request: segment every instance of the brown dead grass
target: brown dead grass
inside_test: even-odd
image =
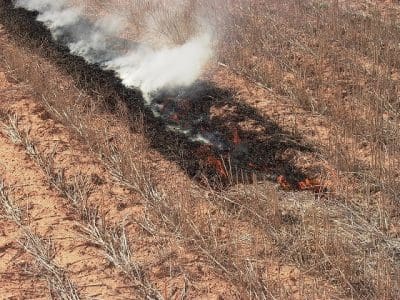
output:
[[[51,240],[42,237],[35,233],[30,227],[25,224],[25,220],[23,216],[23,209],[16,204],[10,193],[9,189],[6,185],[3,179],[0,179],[0,216],[7,218],[14,222],[23,233],[23,237],[18,241],[23,250],[30,254],[35,261],[35,266],[30,271],[47,282],[48,288],[52,297],[68,300],[77,300],[81,299],[78,291],[75,285],[70,279],[66,271],[54,262],[55,251],[54,246]]]

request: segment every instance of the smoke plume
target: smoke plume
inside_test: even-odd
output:
[[[212,36],[210,32],[204,30],[182,44],[174,47],[168,46],[161,46],[156,49],[146,44],[129,42],[118,37],[123,28],[122,21],[119,17],[109,16],[96,22],[91,22],[84,16],[83,9],[79,7],[70,6],[67,0],[16,0],[15,6],[38,12],[37,20],[43,22],[49,29],[54,39],[66,45],[73,54],[81,56],[88,62],[98,64],[105,69],[114,70],[126,86],[138,88],[142,91],[148,104],[152,103],[150,95],[164,89],[170,89],[191,86],[201,74],[203,68],[212,56]]]
[[[138,87],[142,90],[144,94],[149,94],[161,88],[174,88],[178,86],[189,86],[199,77],[205,62],[207,62],[211,55],[210,46],[210,35],[205,34],[195,38],[180,46],[173,48],[167,48],[156,51],[146,48],[141,48],[130,51],[127,55],[116,58],[106,63],[108,68],[115,70],[125,85]]]
[[[123,24],[127,24],[124,14],[111,13],[107,16],[95,21],[89,20],[82,8],[70,5],[70,0],[15,0],[15,6],[38,12],[37,20],[44,23],[50,31],[55,40],[68,47],[71,53],[82,57],[89,63],[96,64],[107,70],[113,70],[125,86],[141,90],[146,104],[155,116],[163,119],[168,130],[176,132],[186,136],[193,141],[213,145],[219,149],[223,149],[226,144],[217,132],[198,129],[199,125],[205,122],[205,116],[199,116],[190,120],[180,119],[177,123],[172,117],[179,114],[179,102],[192,98],[193,92],[200,87],[194,84],[200,76],[203,69],[212,56],[212,36],[209,23],[199,15],[195,16],[185,14],[186,20],[180,27],[172,26],[173,32],[177,34],[178,38],[172,42],[163,40],[162,35],[167,33],[162,29],[169,26],[169,20],[174,20],[184,12],[182,8],[183,0],[174,0],[168,3],[160,2],[155,2],[157,6],[148,17],[145,13],[139,12],[139,17],[145,19],[141,31],[145,33],[135,42],[119,37],[125,32]],[[158,40],[155,44],[150,36],[152,32],[162,32],[160,36],[152,35]],[[187,6],[185,11],[192,13],[193,7]],[[137,10],[139,4],[132,2]],[[198,104],[193,103],[193,108]]]

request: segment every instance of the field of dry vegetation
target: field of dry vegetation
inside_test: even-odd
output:
[[[219,131],[231,137],[234,149],[227,153],[218,153],[167,130],[164,124],[145,109],[140,92],[124,87],[113,73],[88,64],[56,43],[43,25],[35,21],[35,14],[12,6],[10,0],[0,0],[0,299],[373,299],[400,299],[400,6],[397,1],[350,0],[237,0],[178,0],[180,9],[172,9],[165,0],[113,1],[83,0],[89,20],[95,20],[107,14],[119,15],[129,22],[128,30],[122,33],[124,39],[174,45],[181,44],[197,33],[199,18],[214,30],[215,54],[201,78],[204,88],[195,95],[201,112],[208,115]]]

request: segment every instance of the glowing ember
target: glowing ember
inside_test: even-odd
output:
[[[235,145],[239,145],[241,143],[241,139],[239,135],[238,130],[236,127],[233,131],[233,142]]]
[[[169,120],[170,120],[177,123],[180,121],[179,117],[177,113],[172,114],[169,118]]]
[[[255,169],[257,167],[254,163],[250,162],[248,163],[248,167]]]
[[[221,159],[219,159],[213,156],[208,156],[206,162],[207,165],[213,167],[221,177],[228,177],[228,175],[222,162]]]
[[[321,193],[319,192],[323,191],[324,187],[318,179],[308,179],[308,178],[304,180],[297,183],[297,186],[299,190],[306,191],[306,190],[313,191],[317,193]]]
[[[281,175],[277,177],[277,181],[280,185],[282,189],[287,190],[291,189],[291,185],[286,179],[283,175]]]
[[[277,181],[279,185],[280,185],[282,189],[287,190],[296,189],[302,191],[311,191],[315,193],[319,193],[324,192],[325,194],[328,190],[328,189],[325,184],[324,184],[318,179],[309,179],[307,178],[303,180],[298,182],[294,185],[290,184],[285,177],[285,176],[281,175],[277,177]]]

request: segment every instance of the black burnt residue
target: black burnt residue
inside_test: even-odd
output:
[[[311,146],[304,144],[302,137],[286,131],[272,120],[262,115],[255,109],[236,99],[231,91],[221,89],[210,82],[198,81],[191,88],[160,91],[153,95],[151,105],[147,105],[140,91],[124,86],[113,71],[103,70],[101,62],[109,59],[135,44],[121,39],[110,40],[113,51],[92,53],[98,64],[90,64],[82,58],[71,54],[66,46],[77,33],[75,27],[62,34],[57,43],[47,28],[41,23],[36,21],[37,14],[23,9],[14,9],[10,0],[0,0],[0,15],[1,21],[8,31],[13,34],[22,46],[38,50],[40,54],[67,71],[74,79],[76,85],[87,93],[100,92],[104,95],[107,107],[112,113],[115,109],[116,99],[122,99],[127,105],[132,116],[144,114],[145,133],[152,147],[167,159],[175,162],[191,177],[198,178],[206,176],[212,182],[224,182],[225,171],[218,170],[225,162],[229,161],[229,171],[245,174],[257,173],[261,177],[273,179],[282,174],[290,182],[296,183],[307,176],[290,161],[281,154],[288,150],[307,152],[315,151]],[[80,35],[91,34],[94,24],[82,19],[79,27],[86,28]],[[237,124],[246,123],[253,124],[246,130]],[[211,112],[217,110],[224,112],[216,115]]]

